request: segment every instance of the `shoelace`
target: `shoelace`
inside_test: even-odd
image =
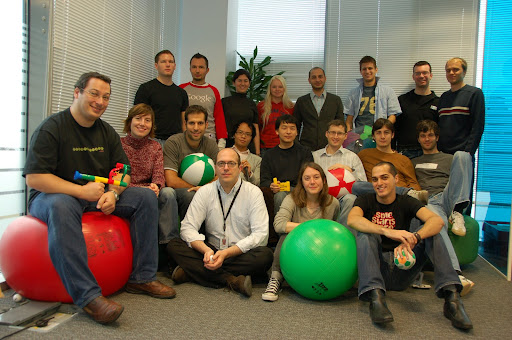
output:
[[[274,293],[276,293],[278,290],[280,285],[279,280],[278,280],[275,278],[271,278],[269,282],[266,290],[265,293],[269,292]]]

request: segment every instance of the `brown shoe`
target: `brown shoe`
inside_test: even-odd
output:
[[[240,275],[236,277],[232,275],[227,278],[227,285],[229,289],[233,290],[242,294],[248,297],[252,296],[252,283],[251,278],[248,274],[248,276]]]
[[[117,303],[102,296],[99,296],[92,301],[82,309],[97,322],[101,324],[107,324],[113,322],[119,318],[123,311],[124,307]]]
[[[180,266],[177,266],[173,271],[171,277],[171,279],[176,283],[174,284],[179,284],[187,282],[191,281],[190,280],[189,276],[186,273]]]
[[[144,294],[149,295],[156,298],[175,298],[176,294],[175,290],[171,287],[167,286],[163,284],[157,280],[145,283],[127,283],[125,288],[127,292],[135,294]]]

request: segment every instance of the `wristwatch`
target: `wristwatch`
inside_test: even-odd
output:
[[[116,202],[117,201],[119,201],[119,197],[120,198],[118,193],[114,190],[109,190],[109,192],[112,192],[114,194]]]

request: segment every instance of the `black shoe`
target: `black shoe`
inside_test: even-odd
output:
[[[457,328],[466,330],[474,328],[469,318],[466,313],[458,292],[449,291],[445,291],[444,316],[451,320],[452,325]]]
[[[394,321],[393,315],[388,308],[385,299],[385,292],[381,289],[374,289],[369,292],[370,301],[370,305],[369,307],[370,311],[370,315],[372,322],[377,324],[388,323]]]

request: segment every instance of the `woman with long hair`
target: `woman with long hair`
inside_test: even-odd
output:
[[[276,301],[278,298],[278,293],[280,286],[284,279],[280,267],[280,251],[285,238],[289,233],[301,223],[314,219],[325,219],[336,220],[339,214],[340,208],[338,200],[329,194],[326,176],[321,167],[317,164],[313,162],[308,162],[303,165],[300,170],[297,185],[291,193],[283,201],[279,211],[276,215],[274,221],[274,228],[277,233],[281,234],[279,241],[274,252],[274,260],[272,266],[272,273],[266,290],[262,295],[262,299],[266,301]]]
[[[279,144],[279,138],[275,132],[275,122],[278,117],[286,114],[293,115],[294,106],[293,102],[289,99],[287,92],[287,87],[285,79],[281,75],[277,75],[272,77],[267,89],[267,92],[264,100],[257,105],[259,119],[260,133],[260,148],[262,155],[265,150],[275,147]]]
[[[141,102],[130,109],[127,117],[124,122],[124,131],[127,135],[121,139],[122,146],[130,162],[131,168],[131,180],[129,186],[148,188],[154,192],[158,198],[159,210],[159,243],[164,245],[168,243],[172,237],[171,230],[178,228],[179,222],[177,215],[177,206],[175,200],[173,200],[173,188],[165,188],[165,183],[162,146],[158,142],[152,139],[155,135],[155,119],[154,112],[150,106]]]

